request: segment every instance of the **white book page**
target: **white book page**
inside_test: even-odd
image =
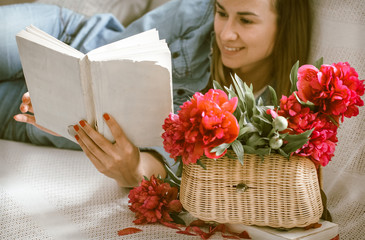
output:
[[[152,29],[129,37],[124,39],[119,40],[115,42],[100,47],[89,52],[88,51],[88,55],[93,55],[101,53],[104,55],[111,53],[119,49],[125,50],[131,47],[139,47],[149,43],[159,41],[159,37],[158,32],[156,29]]]
[[[130,140],[138,147],[143,147],[162,146],[162,139],[161,135],[163,131],[162,126],[166,117],[173,111],[172,95],[171,62],[164,67],[150,61],[135,62],[130,60],[113,60],[106,62],[91,62],[91,69],[96,107],[96,116],[98,124],[98,131],[108,139],[114,141],[109,129],[101,117],[105,113],[109,113],[115,118]],[[170,55],[168,52],[165,58],[169,59]]]
[[[37,123],[75,142],[74,137],[68,134],[68,126],[76,124],[82,119],[89,120],[86,111],[86,107],[84,102],[83,91],[80,78],[80,59],[74,51],[67,51],[64,47],[51,43],[44,38],[40,38],[35,35],[29,36],[23,32],[17,35],[17,42],[26,82],[29,90],[34,110]],[[57,48],[56,51],[46,46],[51,46]]]
[[[16,35],[21,36],[33,41],[38,42],[38,43],[58,51],[61,52],[68,53],[66,54],[76,57],[81,58],[85,55],[84,54],[70,46],[61,41],[45,32],[32,25],[25,27],[27,28]]]

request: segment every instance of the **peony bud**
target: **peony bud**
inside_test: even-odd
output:
[[[280,116],[276,117],[273,121],[273,126],[275,130],[281,131],[285,130],[288,126],[288,122],[286,118],[282,116]]]
[[[269,141],[269,144],[272,149],[278,149],[283,145],[283,141],[280,137],[276,136],[272,137]]]

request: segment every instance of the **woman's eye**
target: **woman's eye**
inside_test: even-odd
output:
[[[228,15],[226,13],[221,11],[217,11],[217,14],[221,17],[225,17]]]
[[[254,22],[245,18],[242,18],[240,19],[242,23],[247,24],[251,24]]]

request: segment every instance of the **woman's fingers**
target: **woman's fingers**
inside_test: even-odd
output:
[[[37,124],[34,115],[26,114],[18,114],[13,117],[15,121],[22,122],[26,123],[31,124],[43,131],[53,135],[56,136],[60,136],[60,135],[48,129]]]
[[[22,102],[20,106],[20,111],[23,113],[25,113],[29,111],[29,112],[34,113],[30,97],[29,92],[26,92],[22,97]]]
[[[107,152],[111,149],[113,144],[111,143],[103,136],[91,127],[85,120],[82,120],[78,123],[81,125],[75,125],[75,128],[76,132],[78,127],[80,126],[83,131],[80,131],[79,137],[80,136],[84,142],[85,141],[87,142],[85,143],[88,147],[92,147],[93,149],[89,149],[95,151],[95,155],[96,154],[98,150],[94,148],[93,144],[94,145],[99,147],[97,148],[103,151],[103,152]]]
[[[126,144],[131,144],[130,140],[128,138],[125,134],[123,130],[117,122],[113,117],[106,113],[103,116],[103,117],[109,128],[116,142],[123,145]]]
[[[85,141],[81,140],[79,135],[75,135],[75,138],[84,152],[91,161],[98,171],[102,172],[102,174],[104,170],[104,166],[101,162],[98,157],[96,157],[84,142]]]
[[[32,125],[36,124],[36,121],[34,116],[29,114],[18,114],[14,116],[14,119],[19,122],[29,123],[30,124],[34,124]]]

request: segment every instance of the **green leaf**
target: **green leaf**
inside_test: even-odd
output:
[[[256,149],[254,147],[246,145],[242,145],[244,149],[244,152],[250,154],[255,154],[256,153]]]
[[[314,129],[312,129],[297,135],[287,135],[284,139],[289,142],[283,147],[282,148],[283,151],[290,155],[293,152],[300,148],[309,141],[309,137],[312,133]]]
[[[227,143],[224,143],[220,145],[215,147],[209,151],[212,153],[214,153],[218,156],[222,154],[228,147],[230,147],[231,144]]]
[[[294,95],[299,103],[303,106],[305,107],[309,107],[312,111],[314,111],[316,106],[311,102],[310,101],[304,102],[299,98],[295,92]]]
[[[265,117],[261,115],[256,115],[252,118],[257,118],[258,119],[262,122],[264,122],[270,125],[272,124],[272,121],[271,121]]]
[[[186,226],[186,224],[184,220],[178,216],[178,213],[170,213],[170,217],[172,218],[174,223],[184,225],[182,226]]]
[[[234,97],[237,97],[237,95],[232,87],[232,84],[230,88],[224,87],[225,89],[228,94],[228,98],[230,99]]]
[[[175,174],[167,164],[165,162],[164,166],[168,176],[175,182],[178,184],[182,183],[181,182],[181,178],[180,178],[177,176]],[[180,164],[181,165],[182,165],[181,161]]]
[[[279,148],[279,149],[276,150],[280,153],[278,154],[280,154],[285,157],[289,159],[290,155],[286,153],[286,152]]]
[[[143,176],[144,180],[149,181],[149,178],[145,176]]]
[[[205,171],[206,169],[206,167],[203,162],[199,159],[197,160],[197,164],[203,168]]]
[[[232,148],[233,150],[236,154],[238,158],[238,159],[243,166],[244,162],[244,149],[241,142],[237,140],[236,139],[233,143],[232,141]]]
[[[182,174],[183,167],[183,163],[181,159],[180,162],[180,163],[177,170],[176,175],[176,176],[180,177]]]
[[[263,156],[267,155],[271,153],[271,148],[269,147],[263,147],[265,148],[260,148],[256,149],[255,153],[256,151],[256,155],[257,154],[261,156]]]
[[[238,123],[240,127],[248,124],[247,123],[247,122],[244,116],[244,113],[242,112],[240,112],[240,114],[239,118],[235,117],[238,119]]]
[[[247,141],[246,144],[253,147],[261,146],[265,145],[266,142],[265,141],[259,134],[255,133],[251,135]]]
[[[167,183],[172,187],[177,187],[179,190],[180,188],[181,183],[177,183],[171,179],[166,178],[165,177],[164,182]]]
[[[320,69],[323,64],[324,59],[323,58],[323,57],[319,58],[313,65],[318,69]]]
[[[278,107],[278,100],[276,91],[270,86],[268,86],[270,91],[270,95],[271,101],[275,109],[276,108]]]
[[[256,154],[260,157],[262,162],[264,161],[264,157],[265,155],[269,155],[271,153],[271,149],[270,147],[267,147],[263,148],[259,148],[255,150],[255,154]]]
[[[227,152],[226,155],[228,158],[233,159],[238,159],[237,155],[231,154],[229,153],[231,152]]]
[[[291,70],[290,77],[291,87],[291,91],[290,89],[291,93],[292,93],[298,90],[297,87],[297,80],[298,82],[297,74],[299,67],[299,61],[297,61],[293,66]]]
[[[224,90],[220,84],[215,80],[213,80],[213,88],[216,89]]]
[[[244,89],[245,99],[247,115],[248,118],[251,119],[253,115],[255,107],[256,107],[256,103],[254,95],[251,88],[248,87],[246,83],[244,83]]]
[[[262,97],[259,97],[257,105],[260,106],[264,106],[264,103]]]
[[[238,137],[239,135],[239,137],[247,133],[259,132],[258,131],[258,129],[251,123],[247,123],[244,127],[240,129]]]
[[[244,100],[244,95],[243,91],[244,93],[242,86],[241,88],[242,80],[235,74],[234,76],[231,74],[232,81],[236,90],[236,92],[240,100]]]

